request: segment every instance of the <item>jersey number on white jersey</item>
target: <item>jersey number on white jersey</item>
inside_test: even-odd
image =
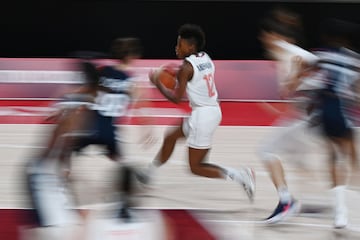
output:
[[[206,82],[206,83],[208,90],[208,95],[209,97],[213,97],[215,94],[215,87],[214,78],[213,74],[209,73],[210,74],[207,74],[203,76],[203,80],[207,81]]]

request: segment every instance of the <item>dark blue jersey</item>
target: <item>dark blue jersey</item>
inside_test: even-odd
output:
[[[127,111],[130,100],[131,91],[133,83],[132,78],[127,72],[118,69],[112,66],[107,66],[99,69],[99,74],[100,78],[99,82],[99,86],[95,103],[95,107],[94,109],[98,110],[101,115],[109,117],[117,117],[125,115]]]
[[[357,95],[356,90],[356,85],[359,80],[360,60],[360,56],[356,53],[348,49],[344,48],[337,49],[323,49],[314,53],[319,57],[319,67],[324,77],[324,90],[335,95],[340,99],[355,100]]]
[[[357,87],[360,77],[359,73],[360,67],[360,59],[358,54],[345,48],[340,48],[338,49],[325,49],[321,51],[317,51],[316,54],[319,58],[319,68],[322,74],[324,83],[322,88],[319,92],[318,98],[319,104],[318,104],[321,115],[321,119],[326,135],[334,137],[343,137],[350,136],[351,128],[352,127],[350,111],[353,107],[353,103],[357,100]]]

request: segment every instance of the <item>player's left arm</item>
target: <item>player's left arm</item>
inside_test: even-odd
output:
[[[308,76],[316,71],[316,64],[307,62],[303,58],[299,56],[295,56],[292,60],[291,72],[289,73],[287,84],[285,84],[283,91],[287,96],[292,95],[301,84],[304,77]]]

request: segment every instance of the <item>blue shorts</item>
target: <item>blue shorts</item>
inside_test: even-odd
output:
[[[84,148],[90,145],[101,145],[105,147],[108,151],[108,155],[113,156],[120,156],[121,154],[116,138],[116,134],[117,128],[113,123],[114,119],[111,117],[103,116],[98,112],[94,110],[94,114],[89,125],[88,134],[79,138],[76,142],[75,147],[75,151],[79,151]]]
[[[324,96],[322,100],[321,109],[321,121],[323,128],[323,130],[326,136],[331,137],[346,138],[351,137],[352,132],[352,128],[344,113],[343,114],[341,103],[338,97],[332,96]]]

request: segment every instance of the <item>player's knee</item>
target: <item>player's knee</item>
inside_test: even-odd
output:
[[[194,164],[190,164],[190,169],[191,173],[197,175],[201,175],[201,165]]]
[[[199,169],[200,168],[192,167],[191,166],[190,170],[192,174],[197,175],[201,175]]]
[[[190,166],[190,169],[191,173],[198,176],[207,177],[213,178],[215,173],[212,171],[215,171],[215,169],[214,169],[215,167],[217,172],[219,169],[217,167],[206,165],[200,164],[198,165],[194,165]],[[218,174],[222,174],[220,175],[224,174],[222,172]],[[213,170],[210,170],[211,169]]]
[[[271,142],[267,141],[263,142],[257,147],[256,152],[257,156],[263,161],[271,161],[273,158],[273,151],[274,147]]]
[[[346,164],[347,160],[349,159],[351,155],[349,151],[348,151],[342,147],[338,146],[336,146],[333,151],[331,155],[330,153],[329,160],[330,158],[330,163],[336,165],[342,165]]]
[[[259,151],[257,153],[259,157],[263,163],[267,163],[279,160],[279,157],[275,154],[271,152],[263,150]]]
[[[178,138],[174,135],[172,134],[165,136],[164,141],[164,143],[171,143],[176,142]]]

